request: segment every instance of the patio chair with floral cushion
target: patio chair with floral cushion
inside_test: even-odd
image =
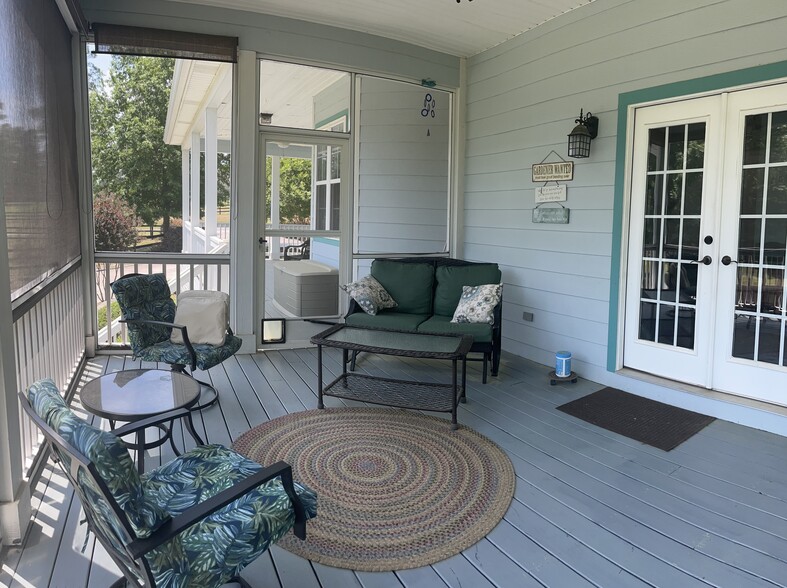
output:
[[[316,515],[316,495],[308,488],[293,482],[291,467],[283,462],[264,467],[221,445],[201,446],[141,476],[137,472],[125,445],[117,436],[183,416],[181,410],[129,424],[111,433],[93,427],[70,410],[52,380],[35,382],[26,395],[20,391],[21,406],[41,430],[54,451],[54,455],[81,500],[88,526],[125,576],[112,587],[128,586],[166,588],[215,588],[232,581],[248,586],[239,576],[240,571],[292,528],[297,537],[304,539],[306,520]]]
[[[218,340],[211,343],[206,343],[189,336],[190,332],[186,324],[180,323],[178,307],[174,301],[165,274],[128,274],[112,283],[111,287],[122,312],[122,322],[127,323],[130,346],[135,359],[170,364],[173,371],[183,372],[192,377],[196,369],[207,370],[235,354],[241,346],[241,341],[226,324],[221,326]],[[198,380],[202,387],[201,399],[195,409],[206,408],[217,401],[218,396],[215,388],[206,382]],[[198,322],[216,322],[216,316],[199,311],[190,315]],[[195,291],[187,291],[180,295],[195,294],[223,294]],[[228,300],[226,304],[228,316]]]

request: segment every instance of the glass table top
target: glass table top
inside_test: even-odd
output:
[[[468,336],[456,335],[435,335],[418,333],[359,328],[340,325],[340,328],[334,327],[314,337],[311,342],[332,346],[342,347],[346,345],[357,346],[395,351],[406,350],[413,353],[442,354],[450,355],[460,353],[467,353],[472,342],[472,338]]]
[[[192,378],[180,373],[163,370],[134,369],[116,372],[99,377],[85,384],[80,393],[80,400],[85,409],[93,414],[106,418],[121,420],[135,420],[195,404],[200,394],[200,384]]]

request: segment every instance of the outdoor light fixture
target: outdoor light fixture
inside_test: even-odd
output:
[[[589,112],[583,118],[583,112],[581,108],[579,119],[574,120],[577,124],[568,136],[568,156],[574,158],[589,158],[591,141],[598,135],[598,118],[594,116]]]

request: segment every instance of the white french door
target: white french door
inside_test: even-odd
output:
[[[672,379],[776,403],[787,404],[787,352],[785,348],[785,249],[787,242],[787,88],[783,85],[733,92],[668,104],[641,108],[636,110],[633,148],[624,351],[624,365]]]

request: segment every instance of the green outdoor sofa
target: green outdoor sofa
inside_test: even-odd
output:
[[[487,382],[487,366],[491,362],[491,376],[497,376],[500,363],[502,299],[493,310],[493,324],[483,323],[455,323],[451,322],[462,293],[463,286],[478,286],[486,284],[499,284],[501,280],[501,271],[496,263],[480,263],[451,258],[437,257],[410,257],[393,259],[374,259],[371,268],[371,276],[377,280],[397,303],[397,308],[379,311],[376,315],[367,314],[353,298],[344,321],[349,325],[444,334],[468,334],[473,336],[472,352],[481,353],[483,364],[483,383]]]

